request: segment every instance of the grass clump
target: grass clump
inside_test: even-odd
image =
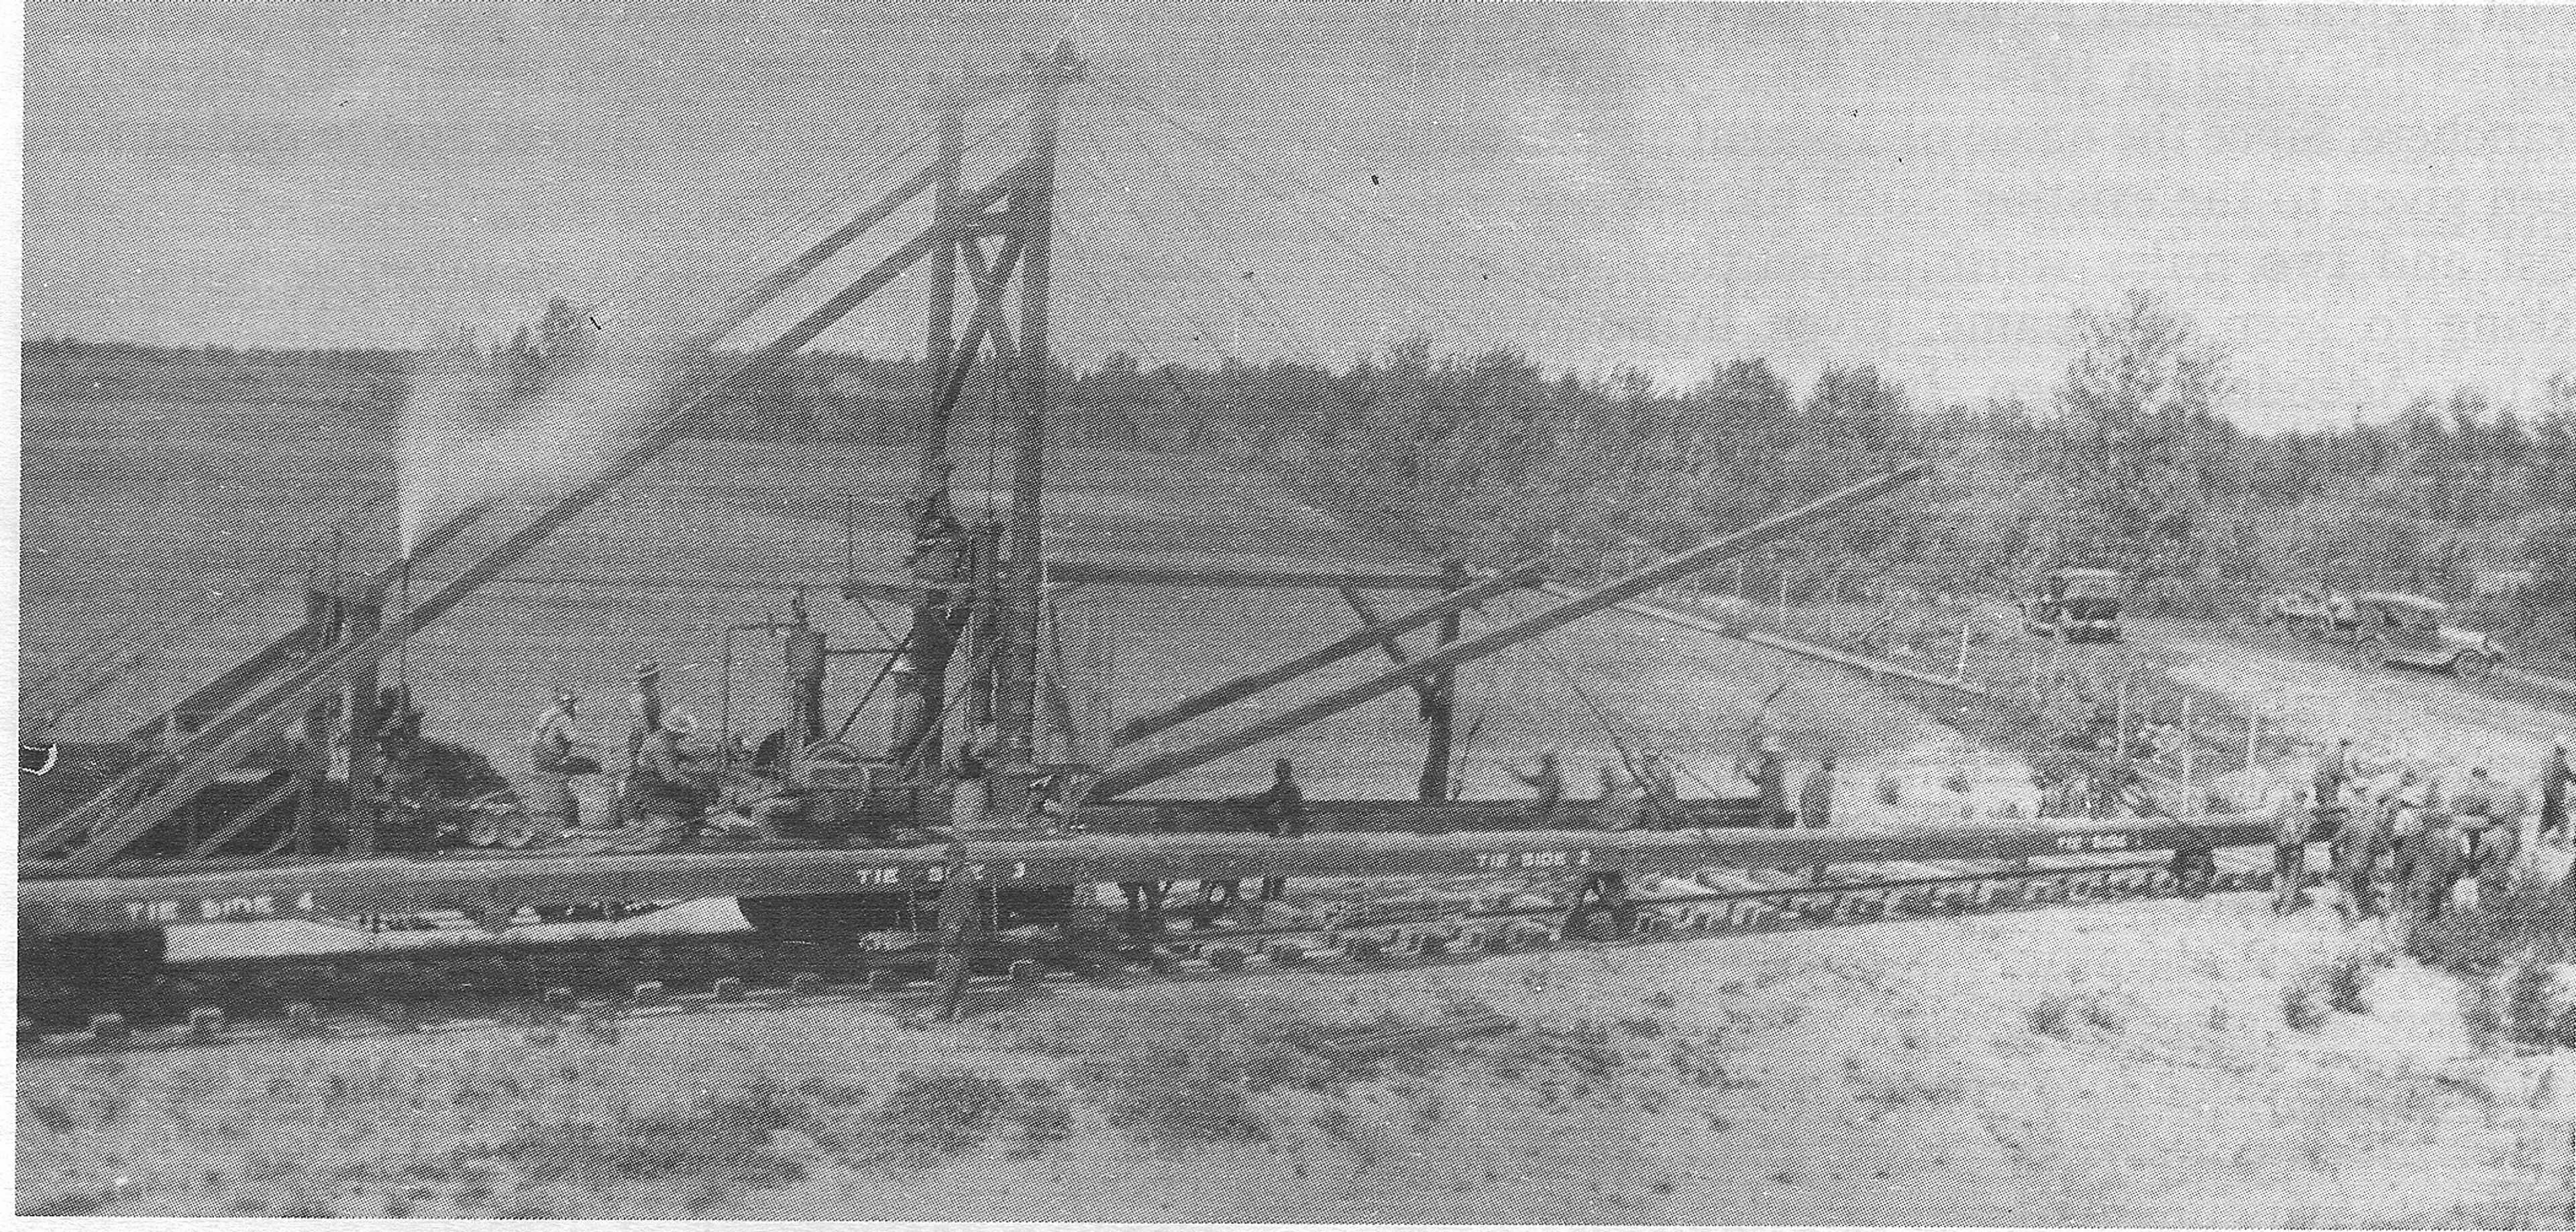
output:
[[[820,1123],[810,1104],[763,1078],[732,1094],[704,1097],[680,1109],[639,1116],[622,1116],[609,1123],[524,1124],[501,1141],[457,1149],[450,1157],[458,1162],[495,1161],[510,1164],[532,1182],[568,1182],[600,1192],[622,1181],[708,1184],[733,1192],[792,1183],[806,1176],[806,1165],[780,1149],[776,1138],[781,1130],[812,1131]]]
[[[2417,924],[2406,940],[2406,952],[2421,963],[2463,975],[2494,975],[2517,963],[2547,966],[2576,960],[2576,879],[2553,886],[2525,882],[2508,886],[2491,895],[2482,893],[2474,906],[2455,902],[2436,919]]]
[[[2063,1039],[2073,1038],[2079,1025],[2105,1033],[2115,1033],[2124,1029],[2126,1022],[2121,1012],[2098,992],[2081,991],[2058,994],[2042,998],[2024,1009],[2024,1019],[2027,1029],[2035,1034]]]
[[[2304,1032],[2314,1032],[2322,1027],[2328,1016],[2314,989],[2305,981],[2284,985],[2281,995],[2281,1009],[2283,1020],[2292,1029]]]
[[[2321,973],[2320,978],[2327,1007],[2338,1012],[2356,1014],[2368,1012],[2362,995],[2367,983],[2366,964],[2358,956],[2348,956],[2327,966]]]
[[[928,1075],[907,1072],[898,1078],[896,1087],[884,1099],[873,1118],[876,1147],[870,1156],[921,1167],[986,1145],[1017,1099],[1009,1087],[984,1075],[955,1071]]]

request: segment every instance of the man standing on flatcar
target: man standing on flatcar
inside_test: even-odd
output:
[[[1274,765],[1274,782],[1270,788],[1251,800],[1273,837],[1288,838],[1302,837],[1307,831],[1308,819],[1305,794],[1295,780],[1290,759],[1279,758]],[[1277,901],[1284,893],[1287,877],[1268,876],[1261,879],[1258,894],[1259,901]]]
[[[1677,772],[1672,762],[1663,753],[1651,752],[1644,755],[1640,763],[1646,817],[1649,824],[1658,828],[1676,828],[1679,821],[1679,790]]]
[[[540,713],[531,737],[531,766],[546,785],[541,806],[548,815],[541,820],[559,831],[575,828],[581,823],[581,803],[571,784],[574,776],[599,774],[602,770],[597,758],[576,752],[583,747],[596,747],[596,742],[581,735],[577,729],[579,697],[567,690],[558,690],[552,705]]]
[[[1558,754],[1552,749],[1540,753],[1535,771],[1526,773],[1514,768],[1512,775],[1533,791],[1532,799],[1535,828],[1545,829],[1553,819],[1565,795],[1566,783]]]
[[[1750,773],[1755,788],[1761,826],[1773,827],[1795,826],[1797,820],[1789,814],[1787,802],[1786,773],[1781,746],[1777,738],[1766,734],[1762,739]]]

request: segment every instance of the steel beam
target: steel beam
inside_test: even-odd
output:
[[[1662,587],[1734,555],[1785,536],[1849,504],[1870,499],[1924,476],[1931,463],[1919,462],[1851,486],[1611,582],[1540,613],[1498,627],[1294,709],[1248,725],[1233,734],[1192,747],[1158,755],[1105,774],[1094,787],[1094,799],[1105,799],[1190,769],[1337,714],[1397,688],[1433,678],[1449,669],[1535,638],[1578,619]],[[1424,610],[1458,610],[1460,598],[1477,594],[1493,583],[1485,583]],[[1363,647],[1375,644],[1376,630],[1353,635]]]
[[[1711,633],[1801,657],[1833,663],[1872,676],[1891,676],[1974,696],[1986,696],[1989,690],[1973,681],[1944,676],[1881,659],[1836,650],[1776,634],[1747,629],[1737,629],[1717,621],[1641,603],[1621,603],[1614,609],[1626,614]],[[1561,597],[1573,597],[1580,593],[1569,587],[1547,583],[1537,589]]]
[[[1489,577],[1394,620],[1369,625],[1302,656],[1214,687],[1157,714],[1143,716],[1121,727],[1113,738],[1113,746],[1129,745],[1201,715],[1262,692],[1345,658],[1377,648],[1404,633],[1425,627],[1505,593],[1533,585],[1538,575],[1534,569]]]

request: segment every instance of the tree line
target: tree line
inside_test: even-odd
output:
[[[1542,561],[1564,574],[1604,573],[1708,538],[1913,458],[1934,460],[1934,478],[1898,500],[1803,531],[1787,560],[1754,563],[1800,599],[1874,582],[1918,589],[2012,594],[2053,565],[2100,564],[2125,570],[2145,611],[2212,616],[2247,614],[2274,590],[2302,587],[2422,592],[2464,608],[2463,619],[2537,651],[2576,649],[2576,371],[2517,402],[2466,387],[2331,428],[2260,433],[2239,422],[2224,355],[2168,306],[2135,293],[2106,308],[2075,314],[2066,370],[2049,402],[1922,407],[1870,364],[1830,368],[1800,392],[1760,358],[1725,360],[1689,386],[1665,387],[1631,371],[1598,376],[1548,371],[1513,350],[1437,357],[1420,338],[1339,367],[1306,361],[1147,366],[1130,354],[1050,374],[1057,441],[1218,454],[1269,472],[1353,527],[1410,556],[1488,566]],[[905,445],[915,440],[934,383],[922,360],[809,352],[729,387],[700,429],[714,436]],[[98,370],[195,361],[241,366],[260,353],[131,348],[38,339],[26,345],[29,393],[76,394]],[[584,315],[562,302],[503,347],[460,336],[438,349],[489,366],[502,387],[533,387],[582,351]],[[960,399],[961,439],[981,416],[1010,413],[1007,374],[979,371]],[[336,365],[383,385],[388,352],[303,353],[294,363]],[[712,383],[737,357],[707,356],[696,375]]]

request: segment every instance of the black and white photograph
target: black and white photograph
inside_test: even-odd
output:
[[[2555,6],[1100,0],[26,0],[22,15],[16,519],[15,1214],[79,1219],[2296,1228],[2576,1228],[2576,8]]]

